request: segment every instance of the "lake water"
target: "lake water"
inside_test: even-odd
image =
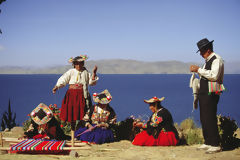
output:
[[[193,117],[196,123],[200,126],[199,114],[199,110],[197,110],[192,113],[192,100],[193,102],[192,90],[189,86],[189,80],[192,75],[182,74],[171,75],[165,74],[153,74],[131,75],[122,75],[117,74],[113,75],[105,74],[100,74],[98,84],[89,88],[91,94],[95,92],[99,93],[105,89],[109,90],[113,98],[110,104],[114,109],[118,117],[118,121],[123,120],[131,115],[144,117],[142,119],[147,119],[151,114],[147,104],[143,102],[144,99],[148,99],[154,96],[165,97],[165,99],[161,104],[171,112],[175,122],[179,123],[183,120],[189,117]],[[4,111],[7,111],[8,101],[10,99],[13,112],[16,112],[17,116],[16,122],[21,125],[23,121],[28,119],[27,113],[28,115],[39,103],[52,104],[56,104],[61,108],[61,102],[65,94],[67,87],[60,89],[54,96],[51,91],[60,75],[54,75],[0,75],[0,112],[1,116]],[[234,74],[230,75],[226,74],[224,78],[224,84],[227,90],[221,95],[218,107],[218,113],[233,118],[240,124],[240,107],[238,103],[240,86],[237,82],[240,82],[240,75]]]

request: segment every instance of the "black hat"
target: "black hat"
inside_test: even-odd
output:
[[[206,38],[205,38],[201,40],[197,43],[197,45],[199,49],[196,53],[200,51],[202,49],[206,47],[210,44],[212,44],[214,40],[210,41]]]

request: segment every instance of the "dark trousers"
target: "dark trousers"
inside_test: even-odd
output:
[[[211,94],[212,95],[204,94],[200,94],[199,96],[200,114],[200,118],[202,126],[203,135],[205,142],[206,145],[217,146],[219,146],[220,137],[219,135],[217,123],[217,106],[219,99],[219,95]]]

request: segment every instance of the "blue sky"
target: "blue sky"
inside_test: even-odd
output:
[[[39,66],[43,67],[57,65],[65,65],[70,57],[79,55],[83,53],[88,53],[90,60],[113,59],[130,59],[144,61],[159,61],[176,60],[186,62],[203,62],[203,59],[196,53],[197,49],[196,42],[201,39],[206,37],[210,40],[214,40],[214,48],[215,52],[221,55],[226,62],[240,61],[240,1],[236,0],[203,0],[199,1],[195,0],[20,0],[8,0],[0,5],[1,12],[0,17],[0,27],[3,33],[0,36],[0,66]]]

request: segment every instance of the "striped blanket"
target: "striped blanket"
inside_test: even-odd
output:
[[[15,145],[11,146],[10,150],[13,151],[53,151],[62,150],[66,143],[66,141],[47,140],[40,140],[28,139],[20,142]]]

